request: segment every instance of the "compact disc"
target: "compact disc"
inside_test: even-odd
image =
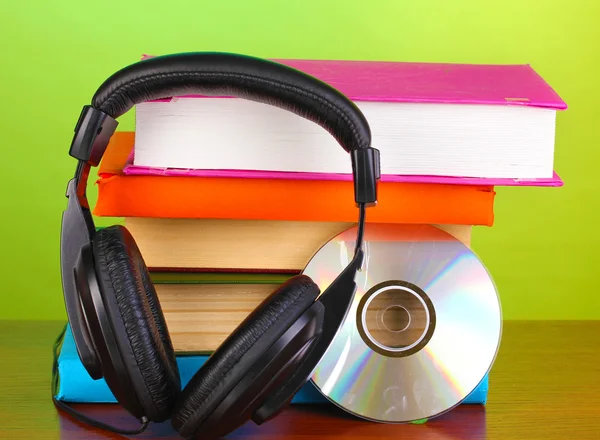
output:
[[[363,266],[356,276],[357,292],[342,326],[311,376],[311,380],[328,399],[350,413],[369,420],[390,423],[409,422],[437,416],[460,404],[480,383],[492,366],[500,343],[502,326],[501,307],[494,283],[485,267],[467,245],[437,227],[427,225],[366,224],[364,247],[365,255]],[[353,227],[328,242],[312,258],[303,272],[314,280],[323,292],[353,258],[357,227]]]

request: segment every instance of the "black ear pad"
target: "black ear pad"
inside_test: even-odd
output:
[[[184,437],[190,437],[201,428],[201,424],[227,395],[252,366],[252,360],[243,357],[256,343],[264,343],[265,351],[313,304],[320,292],[318,287],[307,275],[300,275],[290,279],[264,301],[248,316],[211,356],[203,366],[192,378],[183,391],[180,401],[174,411],[172,418],[172,425]]]
[[[112,327],[117,335],[118,348],[122,356],[124,365],[133,389],[124,392],[135,394],[148,420],[159,422],[168,419],[180,393],[181,385],[179,373],[174,352],[164,317],[146,266],[134,239],[126,228],[118,225],[99,230],[93,241],[93,250],[98,281]]]

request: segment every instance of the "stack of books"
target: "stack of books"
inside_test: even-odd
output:
[[[354,204],[350,157],[322,127],[292,114],[268,105],[231,97],[184,96],[143,103],[136,107],[136,132],[117,132],[111,140],[98,172],[98,200],[93,212],[95,216],[120,217],[134,237],[151,272],[182,371],[183,383],[263,299],[291,276],[300,272],[323,244],[357,222],[358,210]],[[543,79],[528,65],[465,65],[348,61],[276,60],[324,80],[354,101],[368,119],[372,133],[372,146],[381,151],[381,175],[377,208],[367,210],[366,222],[437,225],[470,246],[472,226],[493,226],[496,185],[562,186],[562,181],[553,169],[556,112],[567,106]],[[68,401],[114,401],[104,383],[93,384],[78,361],[68,332],[58,365],[62,379],[59,398]],[[487,377],[466,402],[484,404],[487,394]],[[307,390],[304,401],[319,401],[318,395]]]

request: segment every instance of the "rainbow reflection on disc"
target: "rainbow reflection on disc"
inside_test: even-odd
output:
[[[400,423],[435,417],[457,406],[475,389],[491,368],[500,344],[502,325],[501,307],[494,283],[484,265],[467,246],[446,232],[433,226],[422,225],[367,224],[365,230],[365,257],[362,269],[356,276],[357,290],[346,320],[313,373],[311,380],[326,397],[341,408],[359,417],[379,422]],[[327,242],[311,259],[303,272],[314,280],[323,292],[352,259],[356,235],[356,226]]]

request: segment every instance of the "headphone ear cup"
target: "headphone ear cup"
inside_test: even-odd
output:
[[[128,379],[132,386],[132,390],[120,390],[122,394],[136,398],[146,417],[151,421],[160,422],[168,419],[180,393],[181,387],[180,377],[172,344],[162,310],[143,258],[132,236],[126,228],[116,225],[98,231],[93,240],[93,251],[97,277],[110,324],[117,337],[117,343]],[[127,409],[131,411],[124,402],[120,402]]]
[[[215,351],[201,368],[191,379],[183,391],[180,401],[174,410],[172,418],[172,425],[182,436],[188,438],[202,432],[213,437],[227,434],[245,420],[240,419],[241,414],[231,414],[225,413],[223,418],[205,430],[206,420],[220,403],[224,401],[238,383],[261,357],[315,301],[320,293],[318,286],[306,275],[300,275],[290,279],[260,304]],[[262,346],[260,351],[250,349]]]

